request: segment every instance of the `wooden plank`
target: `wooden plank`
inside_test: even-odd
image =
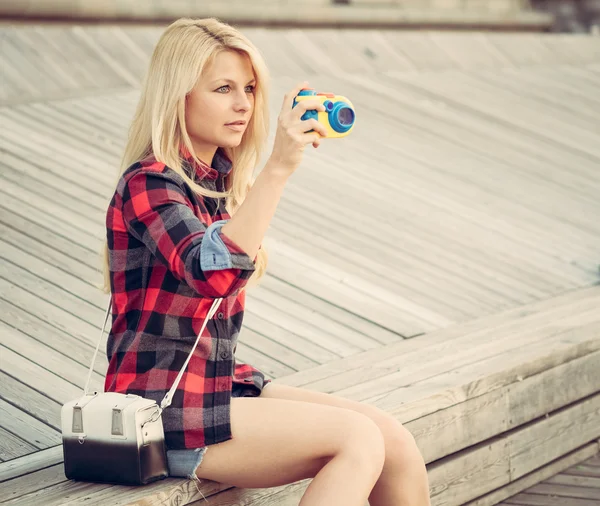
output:
[[[62,445],[53,447],[39,451],[27,456],[18,458],[8,462],[0,464],[0,483],[9,483],[12,479],[23,476],[25,477],[32,473],[49,467],[62,462],[63,458],[63,451]],[[3,485],[1,489],[2,492],[6,491],[8,485]],[[0,497],[6,497],[5,493],[1,493]]]
[[[327,300],[335,301],[337,305],[377,324],[404,335],[413,335],[438,327],[433,323],[428,322],[419,317],[409,313],[406,309],[401,309],[401,303],[411,304],[409,310],[418,310],[428,313],[439,322],[442,318],[412,304],[406,299],[402,299],[388,290],[384,290],[354,275],[335,268],[331,265],[319,261],[306,253],[294,250],[281,242],[275,243],[271,236],[267,245],[273,253],[269,261],[269,268],[274,276],[287,279],[293,271],[293,285]],[[391,307],[385,307],[386,302],[389,306],[391,301],[397,302]]]
[[[427,88],[442,97],[447,97],[451,96],[453,101],[460,103],[466,109],[473,110],[480,114],[504,124],[511,125],[519,132],[554,143],[558,147],[578,153],[582,156],[594,158],[599,152],[591,145],[584,141],[590,134],[582,134],[581,139],[574,135],[575,130],[571,129],[568,125],[561,124],[549,117],[538,118],[530,114],[525,116],[520,109],[508,108],[503,110],[501,104],[486,99],[485,93],[478,88],[470,88],[471,92],[468,97],[462,96],[459,91],[462,86],[459,79],[446,80],[442,83],[425,76],[418,76],[419,85]],[[542,121],[547,119],[549,123],[543,126]],[[413,82],[418,80],[412,77]],[[548,128],[551,124],[553,128]],[[563,132],[568,136],[563,136]]]
[[[3,502],[22,497],[23,496],[41,490],[43,490],[56,484],[67,481],[64,472],[64,466],[62,462],[61,463],[39,470],[34,471],[29,474],[24,475],[6,482],[0,483],[0,492]],[[61,450],[61,461],[62,459],[62,448]]]
[[[297,351],[281,344],[276,340],[255,332],[248,328],[243,328],[238,340],[252,348],[272,357],[277,357],[277,359],[288,366],[295,371],[310,368],[319,364],[302,354],[301,350]]]
[[[326,315],[331,320],[335,321],[344,326],[353,328],[358,331],[371,337],[381,343],[388,344],[402,340],[401,336],[391,332],[383,327],[375,326],[350,312],[343,310],[334,304],[335,301],[327,301],[319,299],[308,292],[298,289],[284,280],[275,277],[267,273],[261,284],[262,292],[268,291],[277,294],[277,298],[271,297],[274,301],[284,298],[296,301],[314,312],[319,312]],[[249,298],[253,298],[255,290],[248,292]]]
[[[441,326],[466,319],[469,315],[475,313],[479,314],[506,308],[519,296],[512,295],[512,301],[493,290],[483,293],[480,283],[473,283],[471,279],[455,273],[456,269],[446,270],[438,266],[428,265],[424,258],[418,259],[416,253],[403,245],[394,250],[380,241],[375,254],[381,262],[371,262],[367,256],[356,247],[350,245],[356,240],[356,232],[350,231],[340,232],[345,227],[343,223],[336,224],[334,219],[324,226],[316,225],[317,231],[309,224],[305,226],[290,223],[288,213],[282,213],[282,217],[274,219],[269,238],[273,237],[288,245],[296,247],[301,250],[305,248],[306,244],[315,243],[313,253],[326,262],[355,275],[363,277],[373,285],[380,286],[394,292],[406,300],[411,300],[412,304],[403,302],[402,306],[406,311],[435,313]],[[390,269],[390,265],[403,265],[402,270]],[[339,256],[340,251],[344,251],[344,260],[335,261]],[[428,277],[415,275],[415,272],[427,273]],[[330,234],[328,228],[337,229],[334,234]],[[295,209],[295,214],[300,215],[300,209]],[[437,281],[436,286],[433,285],[433,279]],[[478,302],[476,294],[480,295]],[[413,308],[418,304],[418,309]]]
[[[441,95],[437,90],[428,88],[431,77],[413,77],[398,73],[390,73],[383,76],[376,82],[367,77],[358,77],[352,81],[347,80],[346,86],[353,88],[352,84],[369,83],[369,87],[376,87],[380,92],[381,99],[374,99],[372,104],[373,110],[380,111],[379,100],[385,100],[385,104],[402,104],[404,118],[412,123],[426,125],[427,131],[436,132],[442,140],[451,138],[459,147],[486,155],[488,162],[492,158],[496,158],[500,161],[522,157],[521,151],[505,150],[499,158],[495,149],[486,148],[493,145],[496,137],[501,135],[507,148],[518,144],[523,153],[539,154],[537,161],[534,156],[529,156],[532,165],[521,165],[514,167],[504,164],[508,170],[527,173],[538,166],[541,170],[546,166],[547,171],[556,166],[561,167],[558,160],[550,155],[554,153],[564,156],[564,151],[557,146],[542,142],[534,136],[516,136],[514,130],[510,130],[510,124],[493,121],[477,112],[469,110],[469,105],[454,100],[454,94]],[[582,157],[582,166],[568,170],[575,175],[583,171],[583,167],[590,165],[590,160]],[[539,148],[548,145],[548,152],[539,153]],[[523,71],[519,71],[513,78],[518,82]],[[450,124],[460,128],[449,129]],[[487,172],[487,166],[483,165],[481,169]],[[461,165],[456,171],[465,170]],[[503,184],[503,180],[495,182],[499,185]],[[548,183],[542,180],[542,187]],[[449,79],[454,80],[454,72]],[[572,152],[568,156],[578,156]],[[419,114],[413,116],[413,110]],[[415,136],[409,132],[409,138]],[[473,127],[480,125],[479,130]],[[547,163],[541,164],[542,160]]]
[[[61,404],[65,403],[82,395],[82,387],[77,386],[46,370],[34,362],[17,354],[4,346],[0,346],[0,350],[3,356],[3,360],[2,371],[7,374],[15,378],[27,378],[28,385],[53,400]],[[29,405],[33,405],[32,401]]]
[[[75,184],[63,174],[59,175],[47,170],[43,165],[37,163],[33,160],[24,160],[14,156],[9,153],[3,153],[3,158],[0,170],[3,178],[7,178],[17,185],[24,186],[24,179],[30,183],[39,184],[43,183],[46,188],[52,189],[51,196],[65,194],[79,204],[86,204],[80,207],[90,217],[95,218],[100,211],[105,212],[106,200],[99,195],[80,185]]]
[[[293,369],[281,361],[249,346],[246,343],[238,341],[236,352],[236,357],[243,363],[251,364],[255,367],[263,372],[269,377],[274,378],[287,375],[294,371]]]
[[[451,402],[440,402],[439,398],[454,399],[451,389],[443,390],[428,396],[426,402],[430,408],[427,416],[420,416],[422,410],[414,411],[418,406],[418,401],[397,413],[397,417],[420,443],[420,450],[427,463],[491,438],[496,435],[521,426],[552,411],[579,400],[600,390],[600,381],[595,373],[600,363],[600,352],[596,352],[551,368],[534,375],[512,382],[483,394],[470,397],[463,401],[458,398]],[[465,386],[465,391],[476,387],[476,382]],[[571,385],[568,389],[561,389],[565,385]],[[444,438],[437,437],[444,431]],[[443,404],[451,404],[445,408]]]
[[[9,243],[2,241],[0,244],[1,250],[0,254],[4,261],[0,269],[0,275],[6,279],[38,294],[41,298],[45,296],[62,307],[68,308],[79,317],[95,323],[101,319],[109,297],[91,284],[72,275],[67,271],[59,269],[48,263]]]
[[[90,56],[103,63],[106,68],[106,72],[113,72],[123,84],[127,84],[131,86],[137,86],[141,76],[131,71],[128,65],[124,62],[118,61],[123,58],[122,52],[119,59],[115,58],[116,55],[115,50],[122,51],[122,47],[114,48],[114,40],[111,36],[110,40],[105,40],[100,44],[94,39],[93,35],[96,30],[86,30],[80,26],[73,26],[72,32],[77,42],[83,45],[87,50]],[[109,52],[108,50],[111,43],[113,46],[113,51]]]
[[[0,234],[3,242],[28,253],[31,256],[39,260],[43,260],[63,272],[67,272],[90,285],[97,290],[102,281],[102,277],[99,269],[101,266],[98,258],[95,266],[93,262],[86,264],[81,261],[51,247],[44,241],[47,239],[54,243],[59,241],[48,232],[41,237],[34,237],[24,234],[25,230],[21,227],[15,228],[11,228],[0,221]],[[32,224],[27,223],[27,231],[31,233],[31,228]],[[66,242],[74,247],[73,243]],[[7,221],[14,221],[9,218]]]
[[[101,184],[110,185],[114,184],[114,178],[109,174],[100,170],[91,171],[91,168],[96,168],[100,163],[101,158],[95,157],[86,149],[77,149],[62,142],[56,142],[57,133],[44,132],[38,127],[34,131],[21,124],[24,118],[20,117],[18,123],[5,115],[6,107],[0,116],[6,127],[2,132],[3,145],[10,145],[10,151],[24,158],[36,158],[43,159],[45,165],[65,166],[65,171],[70,167],[79,167],[79,170],[85,170],[89,177],[90,182],[95,181]],[[24,139],[35,139],[35,143],[27,143]]]
[[[82,206],[73,201],[68,205],[63,205],[59,203],[66,196],[58,194],[56,200],[47,194],[43,195],[17,185],[5,178],[3,181],[2,193],[9,193],[20,200],[23,205],[33,205],[40,208],[64,222],[66,226],[70,226],[75,231],[79,234],[85,234],[89,235],[98,241],[102,239],[98,225],[99,220],[93,220],[79,212]],[[96,213],[97,218],[100,218],[100,214]]]
[[[452,168],[453,172],[465,172],[468,168],[470,179],[479,178],[478,184],[494,185],[498,194],[502,184],[514,191],[527,191],[528,186],[521,188],[508,184],[504,177],[501,181],[485,179],[477,174],[484,175],[488,172],[493,170],[493,165],[490,165],[490,153],[494,153],[494,149],[485,150],[484,146],[492,142],[486,132],[494,127],[494,123],[487,117],[479,118],[465,109],[465,103],[454,103],[452,98],[444,96],[444,107],[431,110],[431,106],[427,109],[416,107],[412,104],[406,106],[403,116],[427,127],[427,131],[437,131],[438,146],[442,139],[452,138],[453,145],[443,145],[444,155],[448,157],[448,151],[462,145],[471,151],[475,150],[480,152],[482,160],[477,165],[479,171],[469,168],[470,164],[462,163],[459,169]],[[394,80],[395,87],[385,86],[379,82],[374,85],[372,79],[358,77],[353,83],[368,82],[371,90],[373,86],[382,91],[382,101],[384,94],[388,101],[379,108],[377,100],[373,100],[372,107],[379,112],[390,109],[389,100],[396,102],[401,101],[406,91],[413,94],[421,94],[421,102],[429,92],[429,88],[422,90],[423,85],[422,80],[405,77],[401,80]],[[461,132],[460,128],[449,129],[439,117],[445,117],[453,122],[466,126],[470,123],[480,123],[484,129],[480,128],[479,133],[471,127],[468,132]],[[515,134],[506,125],[501,128],[510,139],[515,141]],[[520,206],[529,206],[529,199],[519,199]],[[410,142],[414,136],[407,132],[408,136],[405,142]],[[436,121],[428,119],[433,113],[437,116]],[[540,189],[545,188],[546,182],[540,181]],[[432,160],[433,153],[428,153],[428,161]],[[411,109],[420,109],[414,116]],[[497,162],[506,165],[504,158]],[[523,186],[528,181],[521,178]],[[525,137],[522,136],[521,143],[525,142]],[[462,183],[463,190],[468,186]],[[531,150],[531,146],[525,149]],[[546,204],[545,210],[549,210]],[[539,165],[539,161],[534,163]],[[529,196],[533,196],[530,191]],[[577,172],[576,168],[573,172]]]
[[[95,163],[89,162],[83,162],[77,158],[62,157],[60,151],[49,156],[48,152],[44,152],[44,148],[37,147],[28,150],[21,140],[13,138],[4,138],[0,135],[0,147],[9,153],[12,158],[16,158],[30,164],[35,164],[44,171],[60,178],[64,178],[85,189],[80,196],[84,198],[86,192],[94,193],[102,198],[108,195],[109,184],[117,182],[115,177],[111,182],[100,170],[93,170],[89,167],[94,167],[98,164],[98,160],[104,160],[111,156],[106,154],[97,156]],[[64,146],[60,135],[54,132],[53,137],[58,147]],[[85,153],[89,150],[81,142],[75,149],[79,149]],[[2,116],[2,121],[9,123],[9,119]],[[38,127],[33,131],[40,131]]]
[[[378,347],[382,344],[369,336],[362,333],[358,332],[352,328],[340,325],[334,320],[332,320],[326,315],[315,312],[292,300],[281,297],[277,294],[263,289],[262,286],[251,292],[253,296],[248,298],[247,307],[253,306],[260,309],[261,313],[268,314],[274,311],[283,313],[292,320],[298,320],[304,324],[312,327],[316,327],[321,335],[326,337],[333,336],[339,340],[364,350]]]
[[[544,483],[540,483],[526,490],[526,494],[534,494],[554,496],[559,497],[563,497],[565,501],[569,500],[565,498],[576,498],[600,501],[600,488],[593,489],[588,487],[570,486]]]
[[[24,241],[23,236],[29,237],[28,243],[34,242],[38,244],[38,248],[51,256],[50,250],[55,250],[68,258],[69,266],[77,273],[77,267],[73,264],[78,263],[93,269],[98,273],[95,277],[91,276],[88,280],[100,283],[100,263],[97,252],[72,241],[72,237],[61,234],[44,221],[44,216],[41,212],[37,213],[29,207],[27,216],[16,214],[9,208],[0,206],[0,221],[6,228],[2,236],[7,242],[11,242],[12,238],[16,238],[20,241]],[[7,228],[11,229],[15,232],[9,232]]]
[[[74,82],[73,87],[69,86],[70,90],[93,86],[100,83],[104,84],[102,76],[98,76],[99,81],[95,81],[94,72],[95,63],[91,62],[85,65],[73,65],[73,61],[81,61],[81,57],[79,53],[79,47],[70,41],[69,32],[68,28],[50,30],[42,24],[28,27],[27,31],[36,37],[37,43],[45,48],[44,55],[53,59],[56,65],[61,65],[66,67]],[[64,47],[69,47],[69,53],[64,52]]]
[[[323,328],[311,321],[296,317],[288,312],[282,310],[272,305],[263,302],[257,296],[251,300],[247,300],[247,306],[259,314],[265,315],[264,317],[275,324],[279,326],[304,337],[308,340],[323,347],[328,350],[341,356],[345,356],[359,352],[366,348],[359,347],[359,343],[363,345],[369,340],[348,333],[348,339],[344,341],[340,335],[335,336],[328,332],[328,328]]]
[[[534,485],[553,475],[566,469],[575,463],[583,461],[591,455],[597,452],[599,448],[597,443],[590,443],[559,458],[529,474],[513,481],[505,486],[497,489],[478,498],[472,501],[465,503],[464,506],[493,506],[498,504],[505,499]]]
[[[0,397],[14,406],[46,424],[60,431],[60,415],[61,403],[51,399],[30,386],[15,378],[6,374],[0,369],[0,380],[2,380],[2,390],[0,393]]]
[[[36,79],[28,79],[26,75],[27,71],[31,72],[33,67],[32,62],[22,59],[19,46],[9,35],[10,31],[5,31],[3,39],[3,61],[8,60],[9,64],[7,67],[8,73],[13,77],[14,81],[19,87],[19,95],[25,91],[35,97],[38,97],[43,94],[32,84],[36,82]]]
[[[600,393],[594,397],[575,404],[548,417],[499,437],[492,441],[454,455],[450,460],[445,459],[429,467],[428,471],[430,483],[432,505],[439,506],[462,504],[524,475],[554,460],[554,455],[561,456],[576,449],[589,442],[590,435],[597,432],[593,420],[600,408]],[[528,463],[520,445],[530,449],[525,451],[531,459]],[[495,457],[487,457],[491,452]],[[464,476],[469,476],[470,480],[465,480]],[[481,478],[475,479],[480,474]]]
[[[30,337],[19,330],[0,322],[1,335],[0,340],[1,345],[17,354],[30,360],[50,372],[75,385],[80,385],[83,389],[89,370],[89,364],[76,362],[72,357],[72,348],[66,347],[57,350],[52,347]],[[103,391],[104,375],[94,372],[90,380],[90,388],[99,391]],[[91,361],[93,351],[90,347],[87,358]]]
[[[563,474],[558,474],[544,481],[544,483],[573,486],[588,487],[593,488],[600,489],[600,478],[591,477],[575,476]],[[585,462],[589,463],[589,459]]]
[[[467,241],[460,238],[464,233],[462,230],[465,226],[464,222],[459,223],[454,219],[450,220],[454,222],[450,230],[454,230],[454,237],[453,235],[443,231],[447,228],[441,228],[439,223],[434,224],[422,222],[425,218],[420,216],[414,220],[418,220],[418,226],[411,227],[409,220],[405,235],[398,235],[396,244],[409,243],[407,246],[415,242],[415,238],[424,235],[424,227],[431,228],[432,232],[431,237],[433,240],[428,241],[423,245],[416,244],[412,245],[412,255],[415,250],[426,250],[434,246],[443,251],[442,244],[435,245],[435,243],[440,241],[440,235],[446,235],[443,238],[446,249],[450,250],[454,249],[460,255],[467,256],[466,260],[472,260],[472,258],[475,244],[472,239],[467,247]],[[493,267],[493,272],[506,271],[511,272],[514,277],[517,270],[521,270],[518,274],[525,277],[533,278],[531,285],[534,281],[538,286],[542,284],[547,285],[549,279],[547,274],[537,275],[534,277],[533,273],[539,271],[539,267],[533,266],[530,260],[525,257],[525,250],[523,250],[523,256],[517,259],[513,253],[507,250],[505,242],[498,242],[498,238],[497,231],[494,232],[494,240],[491,233],[483,227],[478,227],[477,232],[473,231],[473,236],[490,234],[490,241],[495,241],[497,242],[503,256],[511,259],[502,266],[502,264],[493,263],[495,259],[491,258],[491,248],[493,248],[493,242],[488,245],[485,252],[486,257],[485,262],[490,263]],[[350,203],[343,205],[343,200],[338,199],[337,195],[330,200],[338,202],[338,212],[332,213],[334,216],[344,215],[350,207]],[[542,253],[536,261],[540,264],[550,267],[553,262],[549,262],[546,253]],[[527,247],[527,253],[531,256],[535,256],[535,250],[539,245],[539,239],[536,247],[535,243]],[[403,208],[390,211],[390,214],[394,215],[410,213],[411,211]],[[476,201],[482,196],[470,196],[464,195],[464,197]],[[393,237],[395,234],[391,229],[386,231],[385,235]],[[539,233],[539,228],[531,231],[529,235]],[[511,248],[517,250],[517,245],[511,245]],[[432,233],[434,225],[436,230],[436,234]],[[476,264],[485,263],[481,259]],[[368,230],[368,225],[365,223],[365,230]],[[461,235],[455,232],[461,230]],[[453,243],[458,243],[458,248],[455,244],[453,248]],[[377,237],[376,245],[379,241],[379,237]],[[511,235],[514,236],[514,227]],[[527,241],[533,240],[533,238],[528,238]],[[312,197],[318,200],[318,196]],[[325,184],[322,180],[320,184]],[[365,182],[365,187],[369,184]],[[481,220],[482,224],[486,220]],[[474,264],[474,269],[478,266]],[[360,223],[356,224],[360,227]],[[414,231],[410,229],[414,227]],[[445,221],[448,218],[444,217]],[[437,230],[441,231],[438,234]]]
[[[500,385],[509,383],[518,377],[527,377],[531,374],[553,367],[561,363],[599,350],[600,342],[594,341],[589,337],[600,328],[600,322],[588,326],[562,332],[548,338],[551,343],[545,349],[543,339],[518,351],[523,360],[514,359],[515,351],[507,352],[448,371],[419,382],[409,389],[405,394],[401,391],[395,391],[373,398],[368,398],[365,402],[377,405],[392,413],[404,411],[403,404],[410,400],[415,400],[425,395],[436,391],[435,384],[448,386],[452,391],[447,393],[449,400],[440,399],[441,407],[458,399],[464,399],[476,394],[473,390],[483,393]],[[431,408],[424,404],[414,403],[411,408],[413,415],[417,412],[430,412]],[[560,341],[561,338],[574,339],[577,344],[572,346]],[[454,376],[458,378],[454,383],[449,380]],[[460,378],[465,382],[459,386]]]
[[[600,411],[600,393],[597,394],[549,415],[544,422],[528,426],[511,438],[511,476],[517,478],[525,475],[543,465],[586,443],[598,438],[599,434],[597,422]]]
[[[514,504],[526,506],[597,506],[597,502],[593,500],[580,499],[572,498],[566,499],[563,497],[549,496],[525,493],[521,493],[507,500],[502,504]]]
[[[27,299],[34,299],[39,302],[42,307],[47,306],[55,314],[67,315],[63,322],[67,327],[63,326],[70,334],[79,337],[74,331],[87,332],[87,338],[84,338],[84,342],[94,342],[99,336],[104,314],[103,310],[88,303],[82,298],[77,297],[68,291],[60,288],[34,275],[23,269],[18,268],[12,264],[13,269],[9,271],[6,267],[8,262],[4,261],[0,266],[0,286],[4,286],[8,291],[3,294],[6,299],[20,307],[26,307],[17,301],[21,299],[20,294]],[[18,289],[26,290],[30,295],[25,294]]]
[[[35,70],[35,74],[31,75],[32,81],[39,86],[41,85],[46,89],[51,89],[55,90],[64,85],[65,80],[69,80],[68,74],[52,64],[52,58],[43,57],[45,47],[33,44],[27,39],[23,37],[23,30],[16,29],[12,31],[12,36],[14,43],[19,49],[22,59],[34,66]]]
[[[577,476],[597,478],[599,476],[597,466],[589,466],[582,463],[564,471],[564,474]]]
[[[53,505],[65,504],[65,497],[76,504],[80,497],[87,495],[90,490],[99,491],[108,488],[112,488],[112,486],[107,484],[99,484],[88,482],[81,482],[71,480],[52,485],[49,487],[26,494],[3,502],[3,504],[15,504],[32,505],[39,504],[42,500],[44,504]]]
[[[340,395],[358,400],[385,396],[388,400],[403,393],[397,389],[453,370],[463,364],[479,362],[488,357],[492,359],[503,353],[509,355],[515,346],[533,346],[543,340],[553,337],[557,342],[559,331],[552,332],[553,325],[565,332],[572,326],[578,327],[578,318],[585,318],[581,312],[578,317],[561,319],[544,325],[536,322],[536,318],[528,319],[531,324],[540,327],[519,328],[514,323],[506,327],[503,332],[499,329],[491,329],[466,335],[451,341],[445,341],[430,347],[421,347],[413,352],[398,356],[388,354],[387,360],[382,350],[379,355],[383,358],[376,366],[373,361],[320,381],[314,381],[307,384],[307,388],[328,392],[335,392]],[[587,321],[594,321],[598,316],[587,305]],[[506,336],[500,341],[493,341],[494,336]],[[518,329],[510,332],[510,327]],[[524,319],[522,326],[528,322]],[[580,335],[586,335],[583,330]]]
[[[246,310],[244,314],[243,328],[251,330],[264,335],[292,349],[302,348],[302,353],[310,359],[318,363],[326,363],[327,361],[339,358],[339,356],[323,347],[308,340],[265,319],[265,315],[256,314],[250,310]]]
[[[89,342],[84,343],[70,335],[52,326],[35,314],[21,308],[4,299],[0,298],[0,321],[21,333],[19,339],[32,339],[60,353],[68,350],[70,359],[82,365],[88,367],[95,348],[95,343]],[[100,350],[94,368],[97,375],[104,376],[106,372],[108,364],[107,358],[104,352],[107,338],[105,334],[102,340]],[[0,340],[5,346],[8,342]]]
[[[98,237],[94,237],[86,232],[77,229],[69,224],[62,221],[60,217],[57,217],[45,211],[42,206],[27,205],[27,209],[25,211],[23,201],[8,194],[0,191],[0,207],[3,215],[6,208],[15,214],[47,229],[49,229],[65,238],[70,238],[78,246],[84,248],[88,251],[87,256],[93,255],[97,258],[101,243]],[[63,215],[64,209],[61,213]]]
[[[352,376],[367,368],[373,363],[377,363],[378,367],[385,367],[385,359],[401,356],[407,361],[422,348],[429,346],[442,346],[444,342],[449,342],[466,336],[479,335],[482,340],[496,332],[509,334],[519,329],[534,328],[541,322],[554,318],[558,319],[570,314],[577,305],[588,298],[596,298],[600,293],[596,286],[574,291],[507,311],[443,329],[416,339],[406,340],[375,350],[370,350],[354,356],[329,362],[314,369],[298,372],[291,376],[278,380],[290,386],[310,386],[315,389],[318,382],[339,375],[349,374],[348,384],[356,384],[350,381]],[[439,348],[438,352],[447,353],[447,349]],[[374,371],[372,377],[384,375]],[[431,348],[432,355],[435,355],[435,348]]]
[[[16,435],[1,427],[0,428],[0,461],[7,461],[36,451],[38,449],[28,442],[22,439]]]
[[[312,225],[308,220],[307,211],[284,203],[281,207],[281,217],[275,216],[270,227],[269,242],[274,239],[303,251],[307,244],[314,244],[313,254],[325,263],[366,279],[374,285],[383,287],[413,302],[412,306],[406,303],[402,304],[408,310],[418,303],[420,312],[430,311],[440,315],[437,319],[442,327],[448,320],[453,321],[464,319],[467,314],[463,308],[469,304],[480,312],[498,309],[504,302],[501,297],[494,294],[481,294],[481,300],[470,294],[466,286],[469,281],[464,278],[458,278],[438,267],[426,268],[424,260],[416,260],[413,254],[404,254],[404,247],[392,249],[379,242],[377,255],[382,262],[370,262],[368,258],[353,245],[356,241],[356,230],[344,230],[344,224],[335,219],[328,220],[327,224]],[[435,290],[432,283],[410,274],[412,266],[435,273],[436,285]],[[407,270],[398,271],[388,268],[395,263],[401,263]],[[340,259],[340,251],[345,253]],[[456,287],[459,282],[462,289]]]
[[[53,428],[43,423],[21,410],[1,399],[0,400],[0,426],[15,435],[26,441],[37,449],[44,449],[61,443],[61,439],[60,434]]]
[[[120,104],[113,100],[106,104],[106,98],[94,97],[87,97],[83,99],[77,99],[52,103],[47,109],[51,116],[59,117],[68,124],[70,128],[64,128],[67,135],[72,129],[71,124],[80,125],[84,132],[90,132],[94,137],[95,144],[100,151],[105,150],[104,155],[116,156],[120,157],[124,148],[124,141],[127,137],[127,126],[133,115],[135,107],[135,100],[130,100],[127,106]]]
[[[593,466],[600,467],[600,454],[586,461],[587,466],[588,465]]]
[[[100,327],[102,323],[101,319],[97,320],[93,324],[86,322],[73,314],[34,294],[1,278],[0,279],[0,292],[5,300],[22,309],[27,310],[35,307],[35,315],[60,331],[64,332],[76,338],[85,343],[96,345],[96,341],[99,337]],[[45,288],[40,283],[40,287]]]

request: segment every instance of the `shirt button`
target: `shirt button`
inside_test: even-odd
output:
[[[219,312],[217,316],[218,316],[218,319],[223,319],[224,315],[222,312]]]
[[[227,359],[229,355],[229,352],[227,351],[222,351],[220,354],[221,358],[223,359]]]

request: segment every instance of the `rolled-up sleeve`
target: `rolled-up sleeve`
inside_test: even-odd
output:
[[[194,213],[192,204],[182,187],[166,174],[141,170],[129,178],[123,190],[123,218],[128,231],[148,248],[172,273],[179,280],[185,282],[200,295],[212,298],[226,297],[243,287],[254,271],[255,265],[251,258],[238,246],[220,231],[227,220],[220,220],[209,225],[200,220]]]
[[[227,222],[227,220],[220,220],[212,223],[206,230],[201,246],[201,269],[204,271],[210,271],[235,268],[245,270],[254,270],[255,267],[249,256],[230,239],[221,233],[221,229]]]

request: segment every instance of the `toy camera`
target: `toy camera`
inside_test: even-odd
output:
[[[306,120],[313,118],[325,126],[328,132],[327,138],[343,137],[347,135],[352,131],[355,121],[355,111],[353,105],[347,98],[329,93],[317,93],[311,88],[303,88],[294,99],[293,108],[302,100],[320,100],[327,109],[323,112],[312,110],[307,110],[303,115],[301,119]]]

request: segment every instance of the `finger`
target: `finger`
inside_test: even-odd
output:
[[[326,127],[317,120],[313,118],[308,120],[304,120],[300,122],[300,132],[305,133],[311,130],[313,130],[318,133],[323,137],[326,137],[328,134]]]
[[[312,133],[307,133],[303,134],[300,136],[300,140],[302,145],[306,145],[310,143],[320,142],[320,137],[318,133],[310,132]]]
[[[293,112],[293,116],[300,119],[304,113],[308,110],[315,110],[323,112],[326,110],[325,107],[321,101],[313,100],[302,100],[294,107]]]
[[[308,87],[308,82],[304,81],[296,85],[296,87],[292,89],[289,93],[287,93],[284,97],[282,108],[282,112],[292,109],[294,99],[302,89]]]

